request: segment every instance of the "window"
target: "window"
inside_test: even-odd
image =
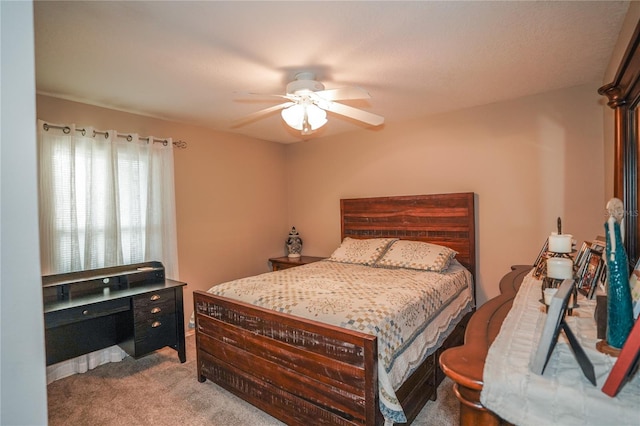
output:
[[[133,135],[126,138],[119,137],[115,131],[95,132],[91,128],[77,129],[73,126],[56,126],[38,122],[41,257],[43,274],[52,274],[157,260],[163,262],[167,276],[177,277],[177,259],[172,144],[150,143]]]

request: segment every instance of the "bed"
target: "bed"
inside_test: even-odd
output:
[[[450,300],[460,300],[468,292],[464,306],[451,307],[447,304],[433,309],[450,313],[448,323],[437,325],[441,334],[429,337],[432,346],[415,349],[414,336],[426,336],[429,325],[420,326],[407,337],[394,332],[380,333],[381,329],[395,328],[397,319],[387,319],[384,327],[359,324],[355,321],[336,320],[312,303],[304,307],[311,315],[301,316],[289,303],[276,306],[277,292],[268,293],[269,289],[305,276],[315,278],[314,290],[342,276],[373,277],[376,273],[391,274],[395,271],[404,274],[402,280],[422,279],[418,272],[401,268],[375,268],[370,265],[344,265],[340,262],[324,261],[213,286],[208,292],[194,291],[194,302],[198,380],[203,382],[209,379],[248,402],[288,424],[378,425],[413,421],[427,401],[436,398],[436,390],[444,376],[438,365],[438,356],[446,348],[462,344],[465,326],[474,308],[475,246],[475,213],[473,192],[449,194],[345,199],[340,200],[341,220],[341,239],[378,241],[383,239],[427,242],[450,248],[457,253],[446,273],[469,276],[469,289],[450,292]],[[387,352],[397,343],[401,353],[411,352],[419,354],[420,364],[391,359]],[[246,292],[259,290],[262,285],[268,294],[263,297],[242,297]],[[395,375],[394,366],[406,363],[401,373]],[[390,345],[387,341],[389,335],[396,335],[396,342]],[[334,288],[339,288],[341,283],[333,282]],[[439,277],[447,274],[428,273]]]

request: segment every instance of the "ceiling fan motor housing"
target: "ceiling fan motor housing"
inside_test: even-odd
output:
[[[295,94],[298,92],[304,92],[309,91],[314,92],[324,90],[325,86],[321,83],[317,81],[313,80],[314,76],[312,73],[300,73],[296,75],[296,79],[288,84],[287,83],[286,90],[287,94]]]

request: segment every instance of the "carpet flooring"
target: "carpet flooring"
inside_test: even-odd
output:
[[[137,360],[127,357],[121,362],[102,365],[86,373],[72,376],[48,384],[48,404],[49,426],[85,425],[124,426],[173,426],[177,425],[196,426],[282,426],[282,423],[209,381],[203,383],[197,382],[194,335],[187,337],[187,363],[181,364],[174,349],[166,348]],[[453,393],[451,381],[446,377],[438,390],[438,399],[427,403],[414,422],[413,426],[440,426],[457,425],[459,421],[458,403]]]

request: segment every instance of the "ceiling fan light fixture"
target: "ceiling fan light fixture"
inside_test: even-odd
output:
[[[289,126],[306,134],[313,132],[327,123],[326,111],[313,104],[296,104],[280,111],[283,119]]]
[[[370,126],[381,126],[384,122],[384,117],[335,101],[366,99],[371,98],[370,94],[361,88],[355,86],[349,87],[342,87],[326,90],[323,84],[315,80],[314,74],[309,72],[303,72],[295,75],[295,80],[286,85],[286,95],[268,95],[272,97],[288,100],[287,101],[261,110],[249,115],[243,122],[249,122],[279,110],[282,117],[288,126],[301,132],[302,135],[309,135],[327,123],[327,111],[339,116],[343,116]]]

